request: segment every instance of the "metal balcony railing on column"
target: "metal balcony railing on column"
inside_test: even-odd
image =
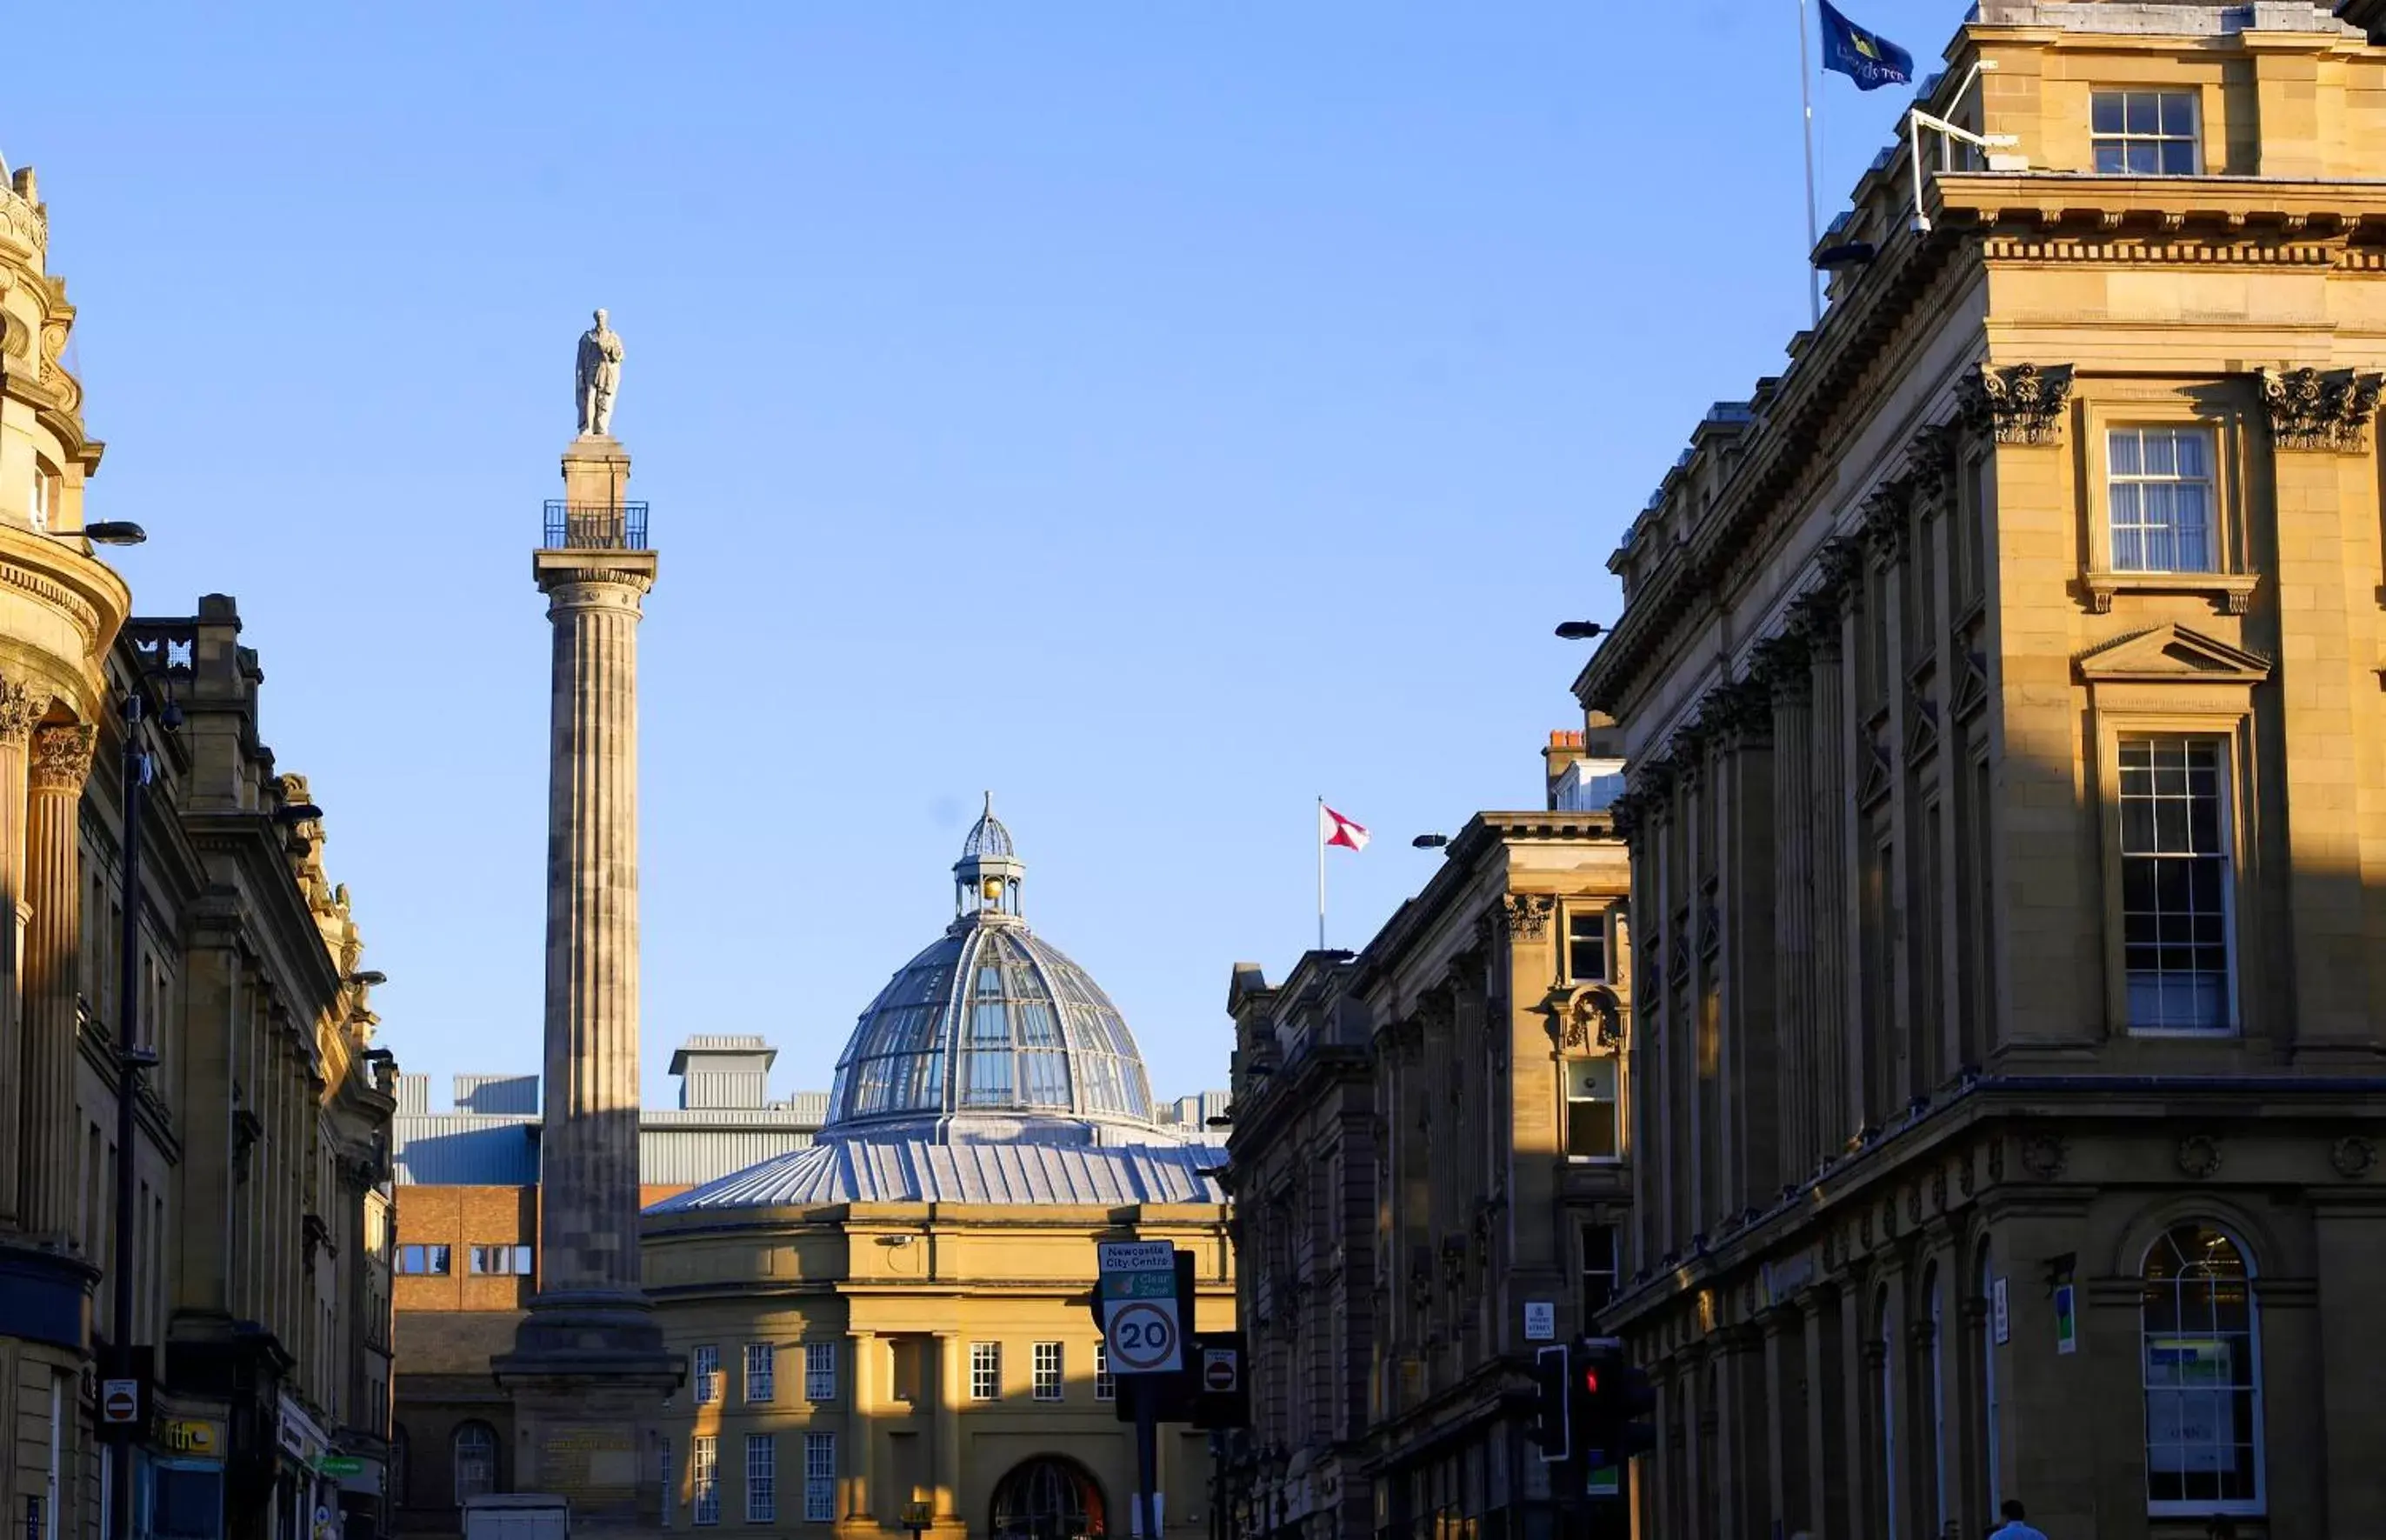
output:
[[[647,549],[647,504],[640,501],[613,504],[578,504],[551,499],[545,504],[544,549]]]

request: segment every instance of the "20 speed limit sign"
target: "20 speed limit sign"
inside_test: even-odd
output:
[[[1182,1368],[1182,1327],[1177,1315],[1174,1247],[1167,1243],[1111,1243],[1099,1245],[1100,1287],[1108,1358],[1113,1374],[1174,1373]]]

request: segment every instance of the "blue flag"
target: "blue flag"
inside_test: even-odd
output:
[[[1827,0],[1820,0],[1824,69],[1846,74],[1863,90],[1869,91],[1885,85],[1912,83],[1914,64],[1911,54],[1884,37],[1850,21]]]

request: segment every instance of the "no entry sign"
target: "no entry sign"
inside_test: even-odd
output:
[[[1112,1373],[1132,1375],[1178,1372],[1183,1365],[1182,1326],[1178,1319],[1174,1246],[1165,1243],[1110,1243],[1099,1245],[1100,1292],[1103,1299],[1105,1339]]]

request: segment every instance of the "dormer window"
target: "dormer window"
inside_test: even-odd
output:
[[[2144,176],[2190,176],[2201,174],[2199,94],[2191,90],[2112,90],[2091,94],[2091,137],[2095,170],[2101,174]]]

